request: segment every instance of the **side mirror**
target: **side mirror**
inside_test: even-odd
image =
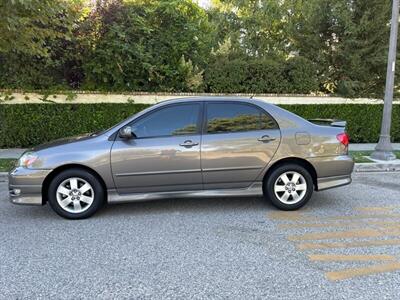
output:
[[[132,131],[132,130],[131,126],[123,126],[119,131],[119,137],[126,139],[128,139],[135,138],[136,136]]]

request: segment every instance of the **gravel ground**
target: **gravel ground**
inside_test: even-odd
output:
[[[382,228],[372,221],[391,222],[400,227],[400,173],[354,174],[354,183],[349,186],[317,193],[303,211],[292,213],[281,213],[258,198],[246,198],[159,201],[108,206],[90,219],[78,221],[64,220],[53,213],[48,206],[40,207],[14,206],[7,201],[7,187],[5,182],[0,183],[0,299],[42,298],[65,299],[121,298],[140,299],[202,299],[206,298],[265,299],[397,299],[400,294],[400,270],[361,276],[356,275],[344,280],[333,281],[328,279],[326,273],[343,269],[365,267],[377,264],[400,264],[400,245],[356,248],[339,248],[316,250],[300,250],[296,247],[299,243],[320,241],[290,241],[306,233],[356,231],[354,238],[322,240],[322,242],[349,242],[371,240],[400,239],[400,230],[394,227]],[[315,262],[307,257],[311,254],[375,255],[380,254],[392,255],[394,261],[387,262],[377,261]],[[298,225],[304,223],[322,224],[326,222],[343,223],[332,227],[309,228]],[[381,236],[362,238],[356,235],[366,229],[378,230]],[[375,218],[347,220],[334,217],[375,214]]]

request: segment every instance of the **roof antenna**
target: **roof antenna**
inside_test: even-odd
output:
[[[256,94],[252,94],[250,97],[250,99],[254,99],[253,98],[255,95]]]

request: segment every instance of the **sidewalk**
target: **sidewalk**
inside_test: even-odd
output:
[[[13,158],[19,158],[26,149],[22,149],[17,148],[13,149],[0,149],[0,159],[4,159],[8,158],[12,159]]]
[[[26,149],[22,149],[17,148],[13,149],[0,149],[0,159],[9,158],[19,158],[21,155]],[[376,144],[368,143],[364,144],[350,144],[349,149],[351,151],[373,151],[375,148]],[[400,152],[400,143],[393,143],[392,145],[394,150],[399,150]]]
[[[351,144],[350,142],[349,149],[351,151],[371,151],[375,150],[376,144],[372,143],[358,144]],[[392,143],[393,150],[399,150],[400,152],[400,143]]]

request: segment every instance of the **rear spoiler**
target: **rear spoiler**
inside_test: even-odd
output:
[[[341,127],[345,128],[347,124],[347,122],[342,120],[332,119],[309,119],[308,121],[315,123],[316,123],[319,125],[328,125],[334,127]]]

